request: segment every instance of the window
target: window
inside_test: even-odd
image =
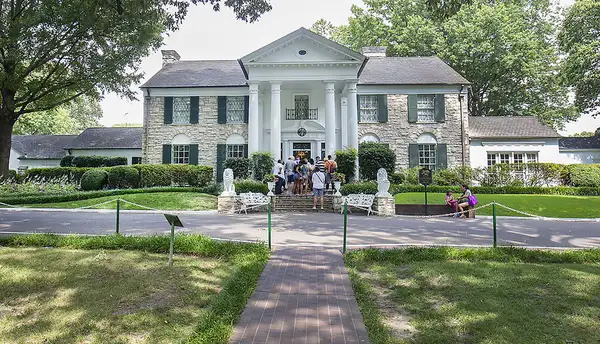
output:
[[[537,159],[538,157],[537,153],[527,153],[526,158],[527,156],[527,162],[530,163],[537,163]]]
[[[244,145],[236,144],[229,145],[229,143],[226,148],[226,158],[243,158],[244,156]]]
[[[132,157],[132,165],[139,164],[141,164],[141,157]]]
[[[186,145],[178,144],[172,146],[172,164],[189,164],[190,149],[190,145]]]
[[[294,103],[295,115],[299,118],[308,118],[309,112],[309,95],[295,95],[294,98]]]
[[[227,123],[244,123],[244,115],[245,111],[244,106],[245,101],[243,96],[226,96],[226,108],[227,120],[226,118]]]
[[[173,97],[173,124],[190,124],[190,97]]]
[[[435,122],[435,95],[417,95],[417,122]]]
[[[323,161],[326,157],[326,144],[327,143],[323,142],[321,144],[321,153],[320,157]]]
[[[436,163],[436,145],[432,144],[419,144],[419,167],[427,167],[432,170],[435,169]]]
[[[511,152],[505,153],[487,153],[487,165],[492,166],[498,163],[507,164],[516,164],[533,163],[538,162],[538,153],[533,153]]]
[[[365,96],[359,96],[360,106],[360,122],[367,123],[376,123],[379,121],[378,112],[378,97],[375,95],[369,95]]]
[[[498,156],[495,154],[489,154],[488,152],[487,157],[487,166],[492,166],[496,164],[497,162],[496,157]]]
[[[369,142],[376,142],[374,143],[380,142],[379,136],[378,138],[375,134],[366,134],[360,139],[360,143]]]
[[[499,155],[500,163],[503,164],[509,164],[510,162],[510,155],[512,154],[506,153],[500,153]]]

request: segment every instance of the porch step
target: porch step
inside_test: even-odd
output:
[[[313,206],[313,196],[305,195],[297,196],[282,196],[276,196],[273,201],[273,211],[305,211],[312,210]],[[333,197],[329,196],[325,196],[323,202],[323,206],[325,210],[329,211],[333,211]],[[317,204],[318,208],[320,205],[320,200]]]

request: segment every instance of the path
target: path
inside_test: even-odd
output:
[[[492,245],[492,220],[479,218],[474,220],[445,218],[415,219],[411,218],[384,218],[375,216],[349,215],[348,220],[348,244],[352,247],[358,245]],[[583,223],[559,222],[530,219],[512,219],[498,218],[498,242],[504,245],[558,247],[600,247],[600,226],[599,222]],[[0,210],[0,233],[8,234],[34,232],[97,234],[114,234],[115,222],[115,212],[91,213],[21,211]],[[341,247],[342,239],[343,218],[340,214],[322,213],[273,213],[273,245],[318,245]],[[267,223],[265,212],[246,215],[221,215],[215,214],[193,215],[182,214],[180,217],[185,227],[177,232],[200,233],[219,238],[257,241],[267,239],[266,228]],[[168,234],[169,228],[162,214],[121,213],[121,234],[134,235]]]
[[[367,334],[341,254],[338,250],[322,248],[289,247],[276,249],[261,276],[256,290],[247,305],[239,321],[229,342],[242,344],[271,343],[369,343]]]

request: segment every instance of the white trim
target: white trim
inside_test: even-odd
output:
[[[460,90],[460,84],[452,85],[389,85],[369,84],[367,85],[359,83],[357,87],[357,94],[362,95],[396,94],[400,94],[404,95],[411,94],[443,94],[450,95],[454,94],[458,95]],[[462,93],[466,95],[466,92]]]
[[[546,142],[542,141],[535,141],[537,142],[529,141],[515,141],[513,142],[497,141],[490,142],[486,141],[482,141],[481,144],[483,146],[544,146]]]
[[[198,87],[186,88],[182,87],[174,88],[149,88],[151,97],[180,97],[203,96],[249,96],[249,86],[241,86],[239,87],[212,87],[202,88]],[[201,108],[204,104],[200,104]]]
[[[600,148],[560,148],[559,146],[559,151],[562,152],[600,152]]]

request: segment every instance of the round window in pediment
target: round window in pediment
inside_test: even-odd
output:
[[[305,56],[307,53],[307,51],[303,49],[302,49],[298,51],[298,55],[303,56]]]

